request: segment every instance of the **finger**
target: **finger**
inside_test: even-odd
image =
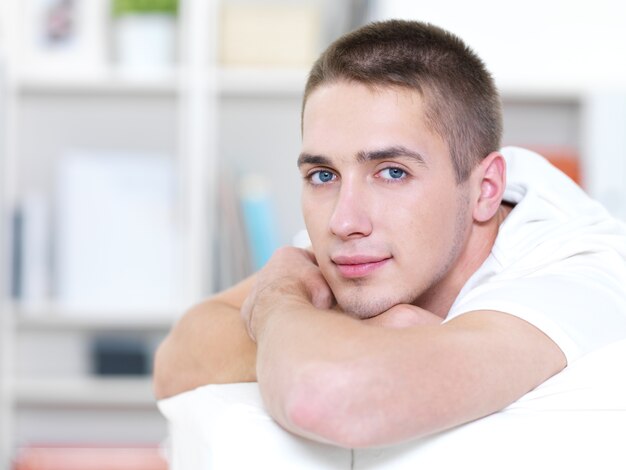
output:
[[[335,303],[335,297],[326,281],[318,270],[313,274],[315,275],[309,277],[306,281],[306,288],[310,294],[311,303],[317,308],[322,309],[329,309],[333,307]]]
[[[302,249],[303,254],[306,256],[308,260],[316,266],[318,266],[318,263],[314,253],[313,250],[312,246],[310,246],[305,249]]]

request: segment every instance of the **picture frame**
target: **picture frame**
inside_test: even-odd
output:
[[[24,0],[21,4],[21,28],[20,41],[22,48],[20,56],[21,70],[40,77],[42,73],[47,77],[66,76],[77,77],[102,73],[106,67],[107,60],[106,45],[106,30],[108,15],[107,8],[109,3],[105,0]]]

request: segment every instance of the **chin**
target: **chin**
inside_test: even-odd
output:
[[[337,303],[342,311],[352,317],[363,320],[374,317],[382,313],[401,302],[388,298],[370,298],[359,293],[361,295],[345,295],[337,298]],[[348,298],[341,298],[343,297],[350,297]]]

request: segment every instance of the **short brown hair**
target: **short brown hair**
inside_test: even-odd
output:
[[[391,20],[369,24],[343,36],[330,45],[317,60],[311,69],[304,93],[303,109],[310,94],[321,85],[338,81],[352,81],[373,86],[397,86],[417,90],[424,100],[426,108],[425,117],[428,127],[447,143],[455,169],[457,182],[465,181],[476,164],[491,152],[500,148],[502,121],[500,98],[492,77],[479,57],[458,37],[434,25],[413,21]]]

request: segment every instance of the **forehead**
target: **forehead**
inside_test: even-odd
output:
[[[302,148],[303,152],[325,154],[332,156],[354,156],[360,152],[395,146],[403,146],[425,155],[439,153],[445,145],[440,137],[429,130],[424,119],[424,102],[418,91],[400,87],[371,87],[358,83],[341,81],[321,86],[309,95],[303,114],[303,134]]]

